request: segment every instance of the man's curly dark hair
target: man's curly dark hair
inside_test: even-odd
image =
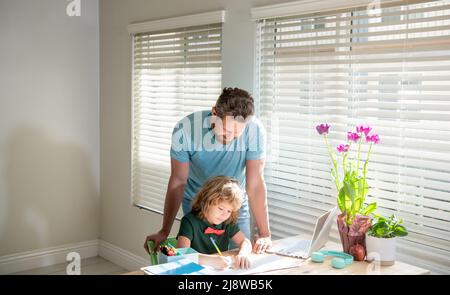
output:
[[[224,88],[215,105],[217,116],[221,118],[231,115],[234,117],[242,116],[245,120],[248,116],[252,116],[254,113],[254,100],[250,94],[246,91],[238,88],[234,88],[228,87],[229,88]]]

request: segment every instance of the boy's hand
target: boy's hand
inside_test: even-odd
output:
[[[231,257],[223,256],[215,256],[215,258],[212,266],[216,269],[223,270],[227,268],[232,265],[232,261]]]
[[[248,257],[248,256],[238,254],[238,255],[235,256],[234,263],[234,268],[239,269],[248,269],[250,266],[250,261]]]

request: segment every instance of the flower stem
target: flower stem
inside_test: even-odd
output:
[[[345,176],[347,173],[347,161],[348,155],[350,151],[351,147],[351,142],[347,142],[348,146],[348,151],[344,153],[343,158],[343,170]],[[352,170],[350,166],[350,171]]]
[[[362,138],[362,134],[359,140],[358,152],[357,167],[357,172],[359,176],[360,157],[361,144]]]
[[[367,158],[364,165],[363,170],[363,176],[364,180],[366,180],[367,166],[367,165],[369,161],[370,156],[372,147],[373,144],[371,143],[369,147],[369,152],[368,150]]]
[[[337,162],[335,158],[334,157],[329,144],[326,134],[324,134],[324,138],[328,151],[329,155],[333,165],[335,180],[335,185],[338,192],[339,194],[340,188],[340,183],[337,166]]]

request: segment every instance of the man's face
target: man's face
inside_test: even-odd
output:
[[[244,131],[246,126],[245,120],[232,117],[234,116],[227,116],[223,118],[215,117],[214,120],[214,128],[213,130],[216,136],[218,141],[224,144],[228,144],[236,138],[240,137]]]

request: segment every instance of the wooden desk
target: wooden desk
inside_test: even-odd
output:
[[[310,258],[306,260],[298,267],[261,273],[259,274],[276,275],[426,275],[430,274],[430,271],[425,269],[397,261],[391,266],[380,266],[374,263],[362,262],[358,262],[356,261],[342,269],[336,269],[331,266],[331,261],[332,257],[326,257],[325,263],[318,263],[312,262]],[[332,242],[328,242],[322,250],[342,250],[342,245]],[[126,273],[123,275],[144,275],[144,271],[139,270]],[[224,252],[224,255],[233,255],[237,250]],[[266,254],[251,254],[254,255],[268,255]],[[288,258],[292,260],[297,258]],[[277,244],[275,240],[273,244]]]

